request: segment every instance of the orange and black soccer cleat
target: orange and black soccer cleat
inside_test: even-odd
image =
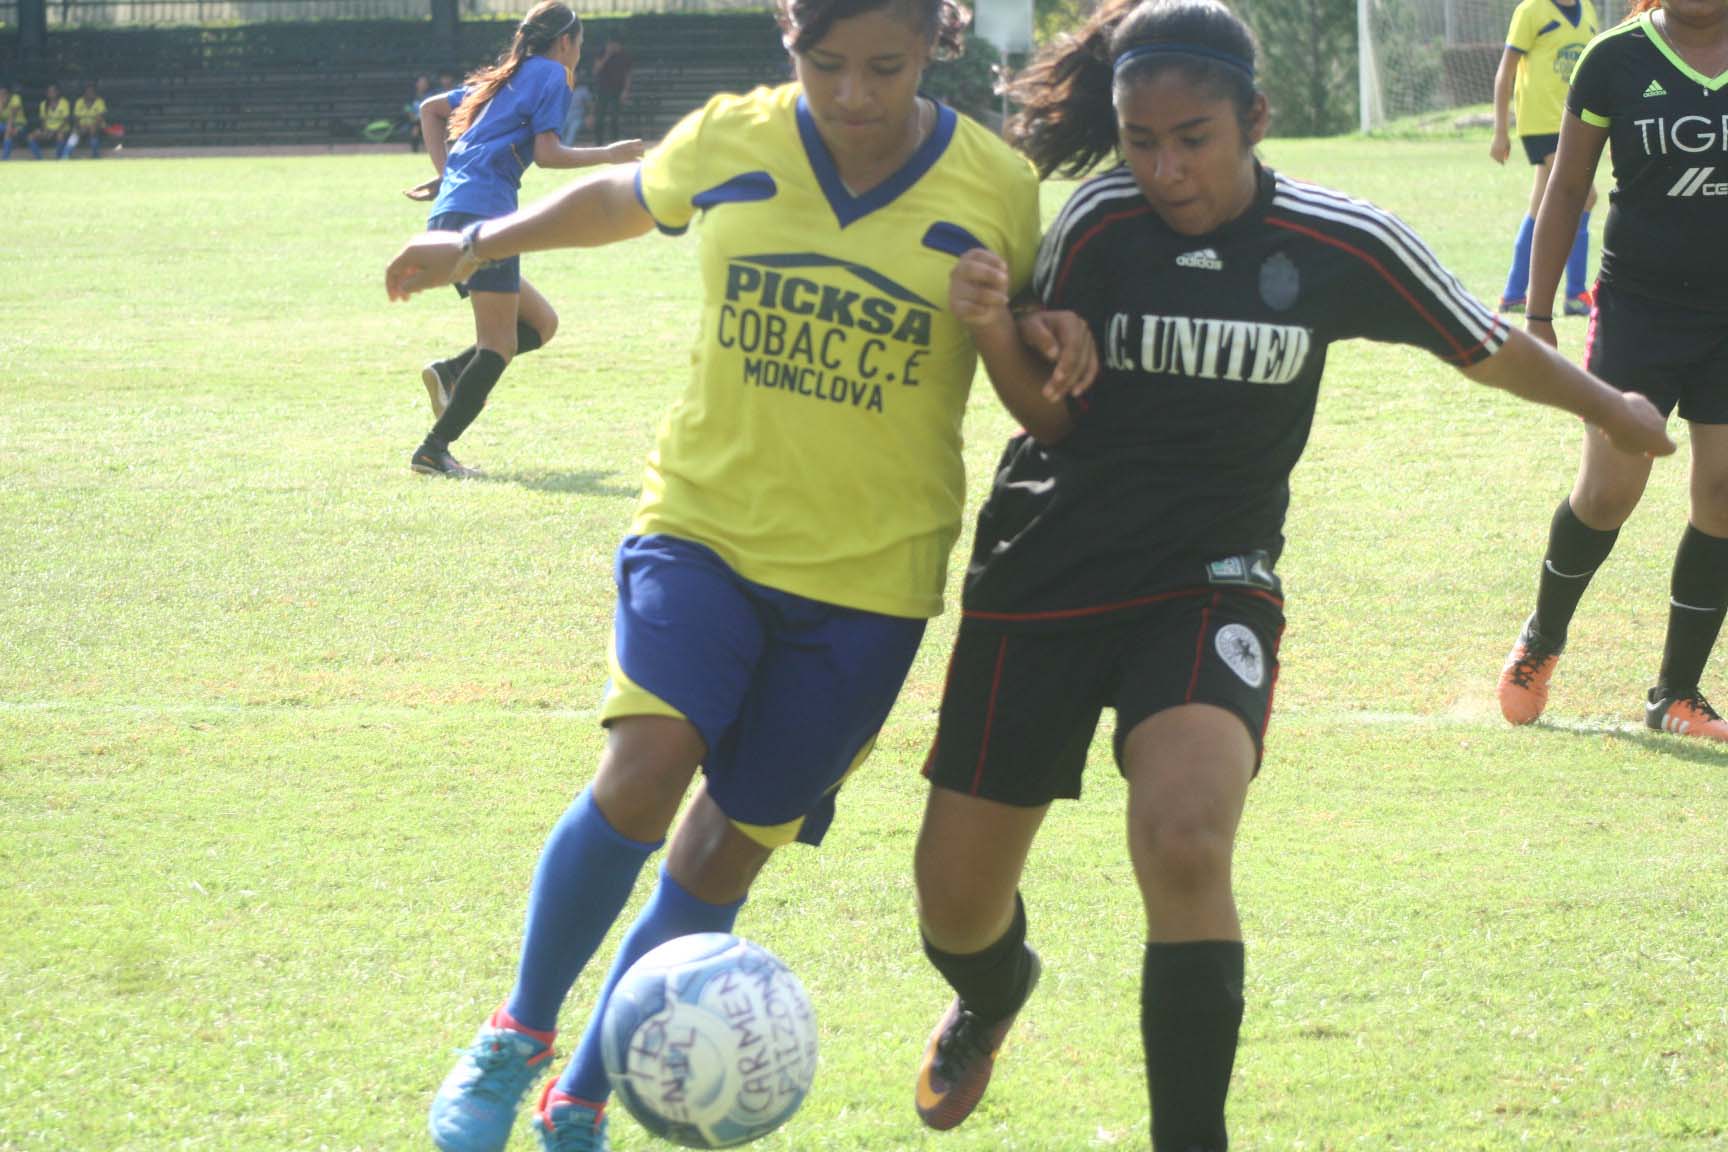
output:
[[[1658,696],[1653,688],[1646,706],[1646,726],[1653,730],[1717,741],[1728,742],[1728,723],[1717,713],[1697,689],[1684,694]]]
[[[1508,656],[1498,681],[1497,696],[1503,716],[1514,725],[1530,724],[1541,716],[1547,701],[1549,684],[1564,646],[1550,642],[1535,631],[1532,615]]]
[[[961,1124],[978,1105],[990,1080],[995,1060],[1020,1009],[993,1025],[983,1024],[956,996],[931,1035],[918,1076],[915,1099],[916,1112],[926,1126],[943,1132]],[[1029,960],[1026,994],[1029,998],[1038,981],[1042,966],[1035,951],[1028,948]]]

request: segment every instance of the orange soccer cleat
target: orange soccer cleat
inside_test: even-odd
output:
[[[1678,735],[1728,742],[1728,725],[1697,689],[1683,694],[1657,696],[1657,689],[1652,689],[1646,708],[1646,725],[1651,729]]]
[[[1498,681],[1497,694],[1502,713],[1511,725],[1529,724],[1540,717],[1547,702],[1549,685],[1564,645],[1550,642],[1535,631],[1532,615],[1509,654]]]

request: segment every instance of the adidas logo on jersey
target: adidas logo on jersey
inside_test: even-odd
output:
[[[1186,253],[1177,257],[1176,264],[1181,267],[1218,271],[1223,269],[1223,263],[1215,250],[1207,248]]]
[[[1652,80],[1650,84],[1642,94],[1645,99],[1668,95],[1658,80]]]

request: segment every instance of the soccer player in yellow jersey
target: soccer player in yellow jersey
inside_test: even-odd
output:
[[[636,165],[612,169],[505,218],[415,239],[391,263],[386,284],[393,298],[460,279],[480,264],[534,250],[607,244],[651,231],[682,232],[698,218],[704,299],[690,385],[661,428],[634,523],[619,552],[611,686],[602,714],[610,735],[597,774],[553,829],[535,873],[516,985],[441,1086],[429,1116],[434,1142],[446,1152],[500,1150],[526,1085],[548,1064],[560,1004],[626,902],[644,862],[660,845],[699,765],[705,775],[674,836],[655,891],[626,935],[572,1064],[543,1094],[534,1119],[545,1149],[605,1149],[607,1084],[596,1027],[615,979],[646,950],[676,935],[730,929],[757,872],[778,845],[821,840],[841,781],[870,751],[941,597],[963,505],[960,427],[977,356],[949,305],[949,280],[962,253],[984,247],[1004,260],[1016,290],[1027,286],[1038,240],[1038,188],[1032,168],[988,130],[917,92],[932,55],[958,49],[963,16],[948,0],[784,0],[780,15],[797,82],[709,101]],[[1028,315],[1018,323],[1057,362],[1062,388],[1090,377],[1092,346],[1073,315]]]
[[[21,96],[6,85],[0,85],[0,160],[9,159],[14,147],[16,139],[23,134],[26,122],[26,114]]]
[[[107,105],[104,98],[99,95],[96,83],[91,81],[85,84],[83,93],[74,105],[73,116],[78,136],[89,143],[91,159],[99,158],[100,141],[107,125],[106,120]]]
[[[71,129],[71,113],[70,104],[61,93],[57,84],[50,83],[38,108],[38,127],[29,134],[27,142],[34,158],[38,160],[43,159],[40,144],[48,143],[54,146],[57,158],[66,159],[66,145]]]
[[[1599,27],[1592,0],[1520,0],[1510,23],[1506,45],[1495,79],[1492,160],[1503,165],[1510,153],[1508,116],[1515,102],[1516,130],[1534,172],[1529,206],[1515,242],[1513,261],[1499,307],[1502,312],[1523,312],[1527,295],[1535,221],[1553,166],[1572,71]],[[1588,315],[1591,302],[1588,280],[1588,227],[1595,196],[1593,188],[1578,227],[1568,263],[1564,313],[1569,316]]]

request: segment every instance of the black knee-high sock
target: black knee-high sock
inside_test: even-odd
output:
[[[427,437],[429,442],[446,447],[460,436],[478,415],[491,391],[505,370],[508,362],[497,353],[487,349],[479,349],[456,381],[448,406]]]
[[[1548,549],[1540,578],[1536,614],[1536,631],[1547,640],[1559,645],[1565,641],[1571,619],[1595,572],[1611,553],[1620,529],[1598,530],[1585,525],[1573,512],[1568,498],[1560,503],[1552,519]]]
[[[1155,1152],[1224,1152],[1228,1147],[1225,1106],[1243,1012],[1244,946],[1240,941],[1205,941],[1173,944],[1149,943],[1145,951],[1142,994],[1142,1029],[1152,1113],[1152,1135]]]
[[[518,320],[516,328],[517,336],[517,356],[534,351],[543,345],[543,341],[538,330],[525,322]]]
[[[1689,523],[1676,554],[1671,580],[1671,602],[1663,660],[1657,691],[1658,698],[1680,696],[1696,691],[1706,663],[1720,631],[1728,605],[1728,539],[1710,536]]]
[[[464,371],[478,350],[478,345],[471,345],[461,352],[447,359],[442,362],[445,369],[447,378],[456,378]]]
[[[1025,945],[1027,923],[1023,904],[1017,892],[1014,919],[1004,936],[978,953],[954,954],[937,949],[926,937],[923,942],[926,955],[959,996],[962,1003],[986,1025],[997,1023],[1017,1011],[1025,1000],[1030,958]]]
[[[543,346],[539,331],[525,322],[517,321],[517,356],[534,351]],[[447,370],[448,376],[459,377],[478,350],[477,344],[469,347],[442,362]]]

